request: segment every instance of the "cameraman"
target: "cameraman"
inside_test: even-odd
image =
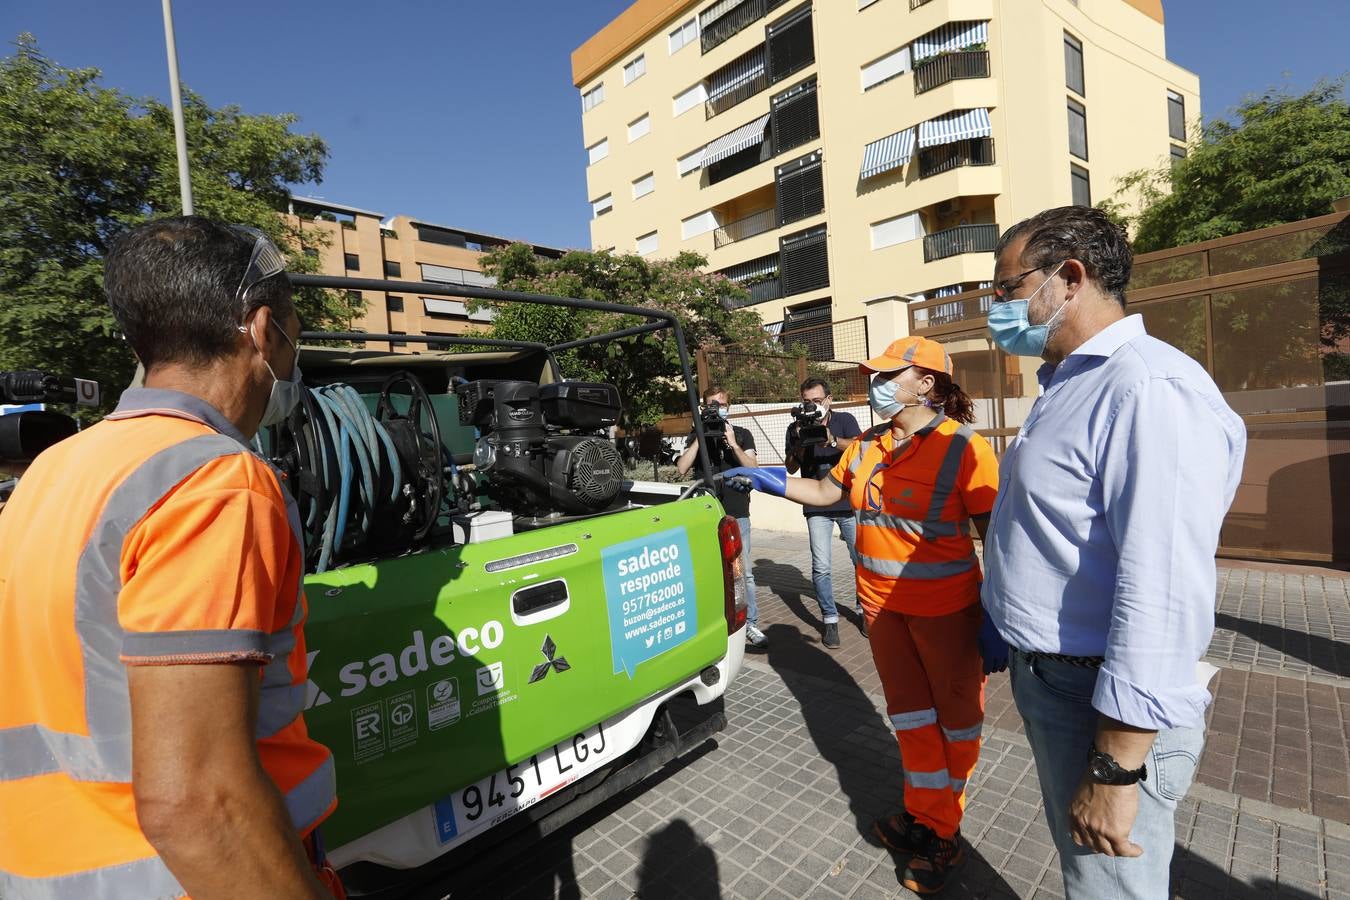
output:
[[[711,463],[718,473],[741,466],[752,468],[757,467],[754,439],[749,431],[727,421],[730,411],[729,395],[720,385],[710,385],[703,393],[704,408],[701,413],[709,443],[708,449]],[[726,513],[736,519],[740,529],[743,547],[742,560],[747,598],[747,617],[746,640],[748,646],[761,649],[767,645],[767,639],[757,625],[757,602],[750,555],[751,540],[750,536],[749,495],[728,490],[722,500]],[[696,431],[691,431],[685,449],[675,463],[681,477],[689,472],[697,459],[699,444]]]
[[[800,471],[804,477],[823,480],[843,455],[843,451],[861,434],[861,428],[853,415],[847,412],[833,412],[829,384],[821,378],[808,378],[800,387],[802,405],[794,411],[794,422],[788,427],[786,435],[785,466],[788,475]],[[830,540],[836,523],[851,559],[856,559],[855,543],[856,519],[848,498],[844,497],[829,507],[804,506],[812,561],[812,576],[824,626],[823,645],[834,650],[840,646],[837,609],[833,595]],[[860,615],[862,634],[867,635],[866,618]]]

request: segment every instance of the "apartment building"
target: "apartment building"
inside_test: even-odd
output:
[[[513,239],[417,220],[405,215],[387,217],[380,213],[308,197],[293,197],[286,213],[301,234],[324,234],[305,250],[319,258],[321,274],[380,279],[491,286],[496,281],[482,272],[481,259],[487,251],[512,243]],[[370,334],[456,335],[483,328],[493,318],[491,309],[470,312],[464,300],[362,290],[366,308],[354,329]],[[366,342],[369,349],[425,349],[421,343],[395,342]],[[559,258],[566,250],[534,244],[534,252],[542,257]]]
[[[573,80],[581,95],[593,248],[666,256],[693,249],[751,293],[749,303],[777,330],[866,317],[871,352],[909,331],[906,301],[976,289],[992,276],[994,243],[1003,228],[1044,208],[1072,203],[1092,204],[1111,193],[1120,175],[1183,154],[1199,108],[1199,78],[1167,60],[1162,0],[701,0],[638,0],[572,54]]]

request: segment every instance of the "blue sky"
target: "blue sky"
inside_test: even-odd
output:
[[[335,202],[559,246],[588,245],[588,215],[578,97],[570,78],[570,51],[628,6],[628,0],[272,0],[174,0],[182,78],[213,105],[235,103],[251,113],[298,113],[299,130],[323,135],[332,151],[324,184],[299,189]],[[1350,32],[1344,0],[1166,0],[1169,58],[1201,75],[1204,116],[1225,113],[1245,94],[1285,83],[1300,89],[1350,68]],[[159,0],[5,0],[0,3],[0,37],[7,43],[24,30],[35,33],[44,52],[65,66],[102,68],[105,83],[135,95],[168,96]]]

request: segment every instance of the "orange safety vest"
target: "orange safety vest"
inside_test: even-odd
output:
[[[263,767],[278,786],[297,831],[306,835],[335,808],[335,775],[329,750],[309,738],[301,714],[306,696],[305,599],[300,585],[303,566],[297,511],[272,470],[246,446],[237,429],[204,401],[171,390],[128,390],[115,414],[43,453],[24,475],[0,521],[0,883],[0,897],[80,898],[177,897],[185,893],[139,828],[132,785],[132,748],[127,666],[255,661],[261,665],[256,747]]]
[[[871,429],[849,446],[829,477],[846,491],[857,516],[857,589],[859,596],[879,606],[907,614],[932,616],[949,614],[978,601],[981,575],[970,532],[970,519],[991,512],[998,484],[997,460],[989,443],[970,428],[939,413],[933,422],[913,434],[908,444],[896,452],[889,422]]]

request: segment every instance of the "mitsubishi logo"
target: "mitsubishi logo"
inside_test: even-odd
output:
[[[536,665],[531,673],[528,683],[534,683],[545,678],[551,669],[561,673],[570,669],[570,665],[564,656],[557,655],[557,647],[551,636],[546,635],[541,651],[545,657],[545,662]]]

